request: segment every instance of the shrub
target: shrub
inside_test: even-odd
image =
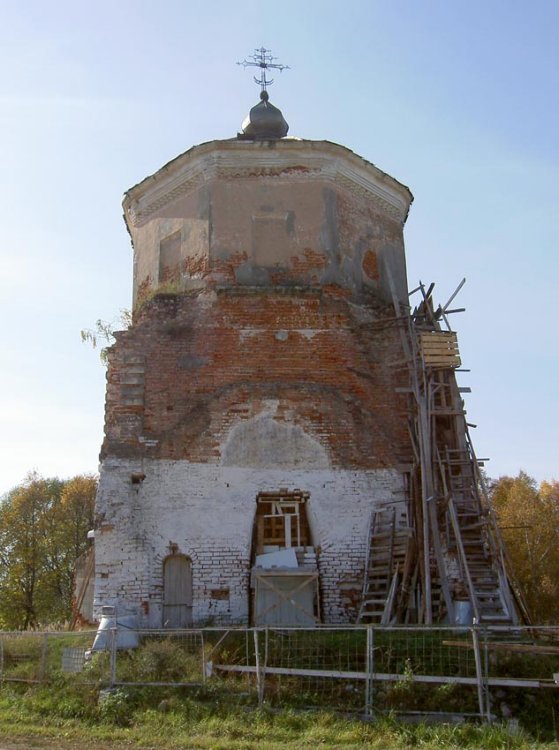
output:
[[[163,640],[157,639],[147,641],[138,649],[129,653],[129,660],[119,659],[119,679],[134,682],[186,682],[199,681],[201,677],[201,655],[189,653],[180,642],[169,637]]]

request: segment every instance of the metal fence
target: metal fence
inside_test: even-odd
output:
[[[135,648],[123,648],[118,629],[108,631],[103,649],[91,652],[95,632],[0,633],[0,681],[40,683],[64,679],[78,685],[95,685],[105,689],[129,686],[181,686],[246,703],[302,708],[319,707],[372,716],[376,712],[473,715],[491,722],[496,701],[519,690],[526,696],[544,688],[556,689],[559,678],[559,628],[408,627],[361,626],[357,627],[193,629],[189,630],[134,630]]]

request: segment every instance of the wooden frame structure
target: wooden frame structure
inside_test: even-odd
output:
[[[285,489],[278,492],[259,493],[256,499],[257,507],[255,522],[256,531],[255,544],[256,554],[261,554],[271,547],[292,548],[305,547],[310,545],[310,531],[306,514],[306,504],[309,494],[298,490],[290,492]]]
[[[421,293],[421,300],[414,310],[403,310],[393,289],[393,300],[409,382],[407,387],[398,390],[408,394],[408,425],[414,461],[407,472],[407,518],[389,520],[385,508],[373,515],[358,622],[389,624],[393,622],[431,624],[435,622],[518,624],[519,620],[530,621],[518,589],[513,583],[510,562],[496,521],[481,469],[484,460],[476,457],[470,436],[462,394],[470,389],[458,387],[455,373],[461,364],[456,333],[450,327],[449,314],[463,310],[449,310],[450,305],[464,284],[464,279],[444,307],[434,305],[432,295],[434,283],[426,290],[422,283],[413,293]]]
[[[256,498],[256,511],[254,523],[253,548],[254,565],[251,574],[252,604],[252,619],[255,625],[280,625],[314,626],[320,621],[319,577],[315,554],[311,542],[311,534],[306,509],[309,493],[298,490],[281,489],[276,492],[260,492]],[[274,557],[272,562],[264,566],[264,559]],[[283,552],[291,552],[284,560]]]

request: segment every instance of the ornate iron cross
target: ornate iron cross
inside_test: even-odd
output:
[[[261,86],[262,93],[275,81],[266,78],[266,71],[270,69],[276,69],[281,72],[285,69],[289,69],[289,66],[272,62],[278,59],[270,54],[271,50],[262,47],[255,50],[255,54],[248,56],[251,59],[245,59],[241,62],[237,62],[237,65],[241,65],[245,68],[249,66],[261,68],[261,78],[253,77],[256,84]]]

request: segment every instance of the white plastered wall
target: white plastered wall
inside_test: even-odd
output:
[[[369,522],[374,506],[403,499],[402,476],[394,470],[272,469],[244,468],[164,460],[128,460],[111,458],[103,462],[97,502],[95,616],[99,618],[101,605],[116,605],[118,613],[137,613],[143,626],[162,627],[163,560],[174,549],[192,559],[193,581],[193,624],[244,623],[248,621],[250,561],[256,495],[260,492],[299,489],[310,493],[308,512],[314,546],[319,548],[320,587],[323,619],[330,624],[348,621],[348,613],[343,603],[343,587],[360,585],[365,557]],[[136,485],[131,482],[132,474],[145,474],[145,479]]]

